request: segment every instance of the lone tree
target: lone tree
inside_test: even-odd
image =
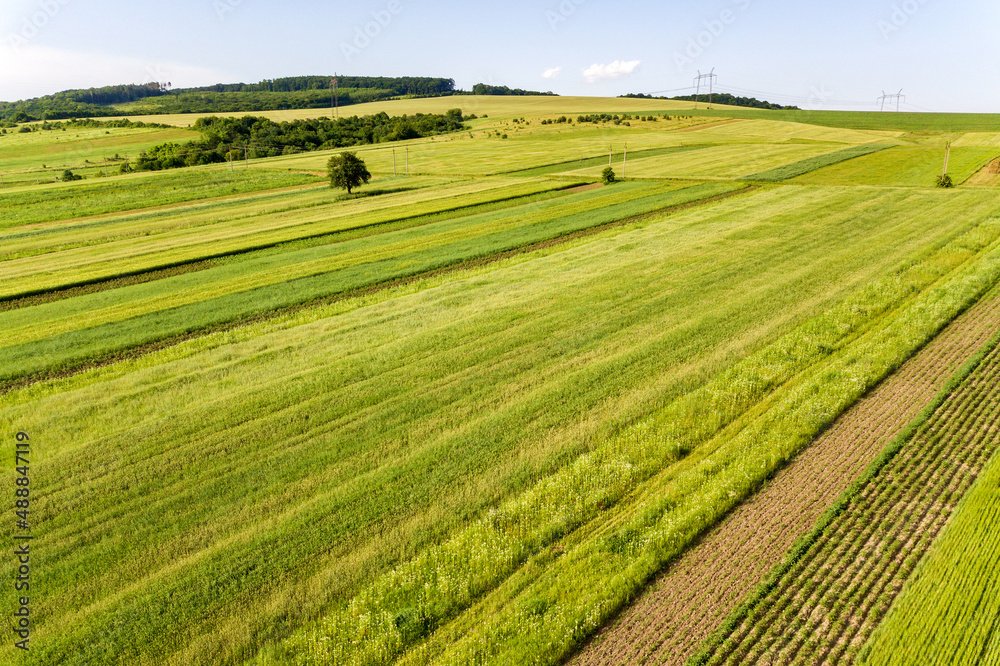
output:
[[[610,166],[604,168],[601,177],[602,181],[605,185],[609,185],[616,182],[616,176],[612,168]]]
[[[341,154],[332,156],[328,163],[328,173],[331,180],[331,187],[346,189],[348,194],[351,194],[353,188],[369,182],[371,175],[364,163],[354,152],[342,152]]]

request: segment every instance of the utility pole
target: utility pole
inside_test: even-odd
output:
[[[609,147],[609,167],[613,166],[612,162],[613,158],[613,145],[612,145],[610,146]]]
[[[948,171],[949,162],[950,156],[950,147],[951,143],[948,141],[946,146],[946,150],[942,178],[947,175]]]
[[[333,116],[334,119],[339,119],[339,112],[338,75],[335,74],[335,77],[331,81],[331,106],[334,113]]]
[[[108,177],[107,158],[105,157],[103,157],[104,164],[105,176]]]
[[[697,111],[700,94],[700,90],[703,80],[707,80],[709,87],[709,108],[711,108],[712,99],[714,91],[714,83],[718,76],[714,74],[714,68],[707,74],[701,74],[700,69],[694,80],[696,89],[695,102],[695,108]]]
[[[892,103],[894,100],[896,104],[896,112],[900,112],[900,103],[905,101],[905,95],[902,95],[902,89],[900,89],[899,93],[888,95],[883,91],[883,95],[876,101],[880,106],[880,111],[884,111],[886,102]]]

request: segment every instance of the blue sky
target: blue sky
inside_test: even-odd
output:
[[[182,87],[310,74],[450,76],[466,90],[479,81],[574,95],[613,96],[629,92],[685,93],[697,72],[716,71],[718,89],[810,108],[873,109],[881,91],[906,94],[904,110],[1000,112],[1000,92],[996,48],[1000,41],[1000,4],[994,0],[839,0],[714,0],[615,2],[604,0],[511,0],[507,2],[463,2],[418,0],[286,1],[241,0],[0,0],[0,99],[9,101],[73,88],[158,80]]]

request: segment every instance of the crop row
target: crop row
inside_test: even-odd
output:
[[[43,198],[34,190],[0,193],[0,204],[4,209],[4,215],[0,222],[0,231],[31,224],[153,207],[224,196],[236,195],[317,182],[319,178],[309,174],[276,171],[230,172],[217,169],[199,169],[168,174],[144,174],[101,181],[47,188]]]
[[[870,394],[852,408],[751,499],[740,506],[667,568],[622,615],[602,631],[571,663],[575,664],[640,663],[683,665],[757,585],[781,561],[797,539],[808,533],[823,513],[883,450],[886,442],[896,437],[1000,327],[1000,298],[994,293],[966,312]]]
[[[440,546],[431,549],[377,581],[346,606],[331,613],[316,627],[289,640],[284,659],[304,663],[388,663],[440,626],[431,639],[406,656],[402,663],[555,663],[603,623],[662,566],[748,494],[865,391],[903,361],[992,284],[1000,268],[1000,257],[994,249],[938,287],[909,302],[894,280],[881,281],[742,362],[707,385],[605,443],[517,499],[502,506]],[[929,264],[910,267],[925,280],[934,273]],[[631,492],[624,511],[604,513]],[[941,251],[965,253],[963,239]],[[884,320],[881,315],[905,302],[901,310]],[[565,536],[564,549],[548,549]]]
[[[898,440],[894,441],[861,481],[855,484],[809,537],[797,549],[766,586],[769,591],[741,610],[742,624],[730,623],[732,632],[721,637],[696,661],[711,665],[766,660],[779,664],[852,662],[860,645],[867,639],[964,494],[995,449],[997,440],[990,435],[1000,418],[1000,382],[1000,351],[995,350],[998,338],[994,337],[984,350],[964,367],[938,398]]]
[[[1000,594],[998,563],[1000,559],[996,526],[1000,518],[1000,456],[994,455],[984,471],[961,501],[950,522],[935,542],[907,585],[858,657],[858,663],[867,666],[892,666],[919,663],[929,666],[960,666],[968,664],[1000,665]],[[996,428],[979,434],[996,441]]]

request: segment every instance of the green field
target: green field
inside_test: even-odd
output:
[[[350,198],[328,187],[323,175],[329,151],[159,172],[30,185],[19,176],[76,160],[78,145],[132,154],[156,134],[189,130],[114,130],[97,138],[57,131],[0,135],[0,172],[19,185],[0,189],[0,423],[11,448],[18,431],[30,436],[30,475],[7,466],[0,483],[30,488],[30,527],[39,581],[32,603],[32,664],[563,664],[705,532],[754,494],[851,407],[1000,282],[1000,201],[992,184],[965,182],[1000,153],[991,119],[713,109],[704,113],[664,100],[454,97],[357,105],[350,113],[384,110],[394,115],[455,107],[482,117],[457,134],[356,148],[375,177]],[[982,631],[990,605],[964,630],[913,629],[922,603],[934,603],[927,628],[964,613],[942,580],[956,566],[969,572],[960,588],[988,600],[996,583],[992,549],[968,546],[989,529],[993,498],[982,480],[972,488],[939,540],[927,535],[927,560],[912,562],[913,582],[873,637],[869,657],[917,632],[942,663],[966,663],[956,645],[992,645]],[[741,660],[747,635],[792,641],[820,631],[760,620],[704,660]],[[792,576],[753,619],[791,600],[810,578]],[[956,189],[934,187],[948,140]],[[893,478],[923,473],[913,456],[899,455]],[[633,114],[617,123],[577,123],[583,113]],[[872,492],[888,515],[903,501],[889,491]],[[11,640],[0,644],[0,663],[19,663]],[[599,183],[610,154],[611,165],[624,182]],[[15,578],[15,560],[0,558],[0,575]],[[7,520],[0,537],[13,544],[15,521]],[[267,112],[285,120],[305,112]],[[573,123],[541,124],[565,114]]]

